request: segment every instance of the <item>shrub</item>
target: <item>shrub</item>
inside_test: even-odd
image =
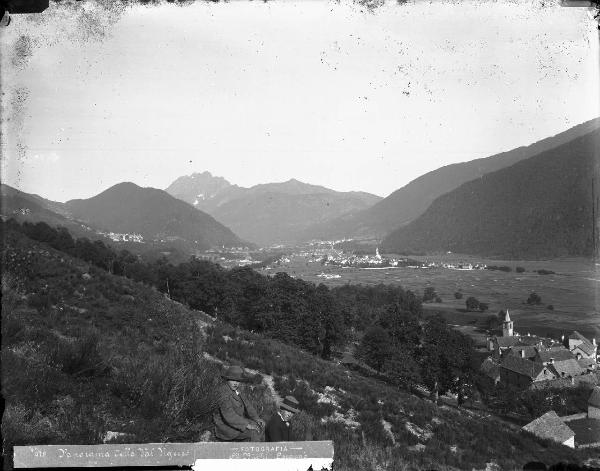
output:
[[[188,355],[172,352],[164,357],[156,356],[150,359],[139,358],[135,361],[129,361],[122,364],[114,379],[113,394],[122,397],[133,411],[139,414],[142,419],[132,431],[138,440],[147,441],[167,441],[185,437],[192,427],[199,429],[208,427],[212,420],[212,412],[216,405],[216,393],[220,384],[219,371],[215,364],[202,359],[195,355]]]
[[[541,297],[537,294],[534,292],[532,292],[526,301],[527,304],[532,305],[540,305],[542,302]]]
[[[305,441],[313,440],[315,434],[319,426],[319,422],[311,415],[302,410],[300,412],[295,414],[290,423],[292,437],[294,440]]]
[[[550,270],[540,269],[536,271],[538,272],[537,273],[541,275],[546,275],[555,274],[555,272]]]
[[[368,442],[380,443],[388,445],[388,446],[392,444],[391,438],[384,428],[382,422],[382,418],[379,411],[362,410],[359,414],[359,421],[362,429]]]
[[[3,436],[9,438],[12,444],[22,444],[33,443],[42,444],[47,443],[56,432],[47,418],[44,418],[38,410],[34,410],[19,402],[15,402],[6,406],[3,417],[2,424],[2,432]]]
[[[34,358],[25,358],[11,350],[3,349],[2,354],[2,376],[11,380],[3,382],[2,393],[8,405],[19,402],[32,409],[40,405],[49,402],[51,398],[70,388],[70,383],[67,379],[65,374]]]
[[[522,266],[518,266],[516,267],[516,271],[517,273],[521,273],[525,272],[525,268],[521,267]]]
[[[89,332],[84,334],[82,338],[73,341],[58,339],[52,347],[49,354],[50,360],[50,364],[55,366],[65,373],[76,376],[97,376],[106,373],[107,366],[100,352],[98,333],[93,332]]]
[[[424,293],[422,299],[423,302],[429,302],[434,300],[436,296],[435,288],[433,287],[426,287],[424,291]]]
[[[459,291],[458,291],[454,293],[454,298],[458,300],[463,298],[463,294]]]
[[[27,299],[30,306],[40,311],[45,311],[50,307],[51,303],[50,297],[46,294],[33,293],[33,294],[28,295]]]
[[[548,310],[554,310],[554,306],[551,304],[550,303],[547,307]]]
[[[479,305],[480,305],[479,301],[474,297],[468,297],[465,302],[467,311],[474,311],[479,309]]]
[[[2,341],[6,346],[14,344],[25,338],[26,324],[21,312],[17,311],[9,310],[3,307],[2,312],[2,323],[1,327],[2,337]]]

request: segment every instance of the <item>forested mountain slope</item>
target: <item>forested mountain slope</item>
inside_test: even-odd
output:
[[[563,145],[600,127],[600,117],[576,126],[556,135],[529,145],[488,157],[460,163],[448,165],[427,173],[414,180],[371,207],[364,210],[342,216],[337,219],[318,224],[313,227],[309,227],[303,235],[304,239],[319,238],[331,239],[344,237],[349,238],[363,237],[370,238],[382,238],[392,231],[408,223],[423,214],[436,198],[457,188],[464,183],[481,177],[486,174],[508,167],[518,162]]]
[[[245,243],[229,229],[218,222],[211,216],[171,196],[163,190],[151,188],[142,188],[132,183],[127,182],[118,184],[91,198],[71,200],[65,204],[74,217],[104,230],[119,233],[137,233],[151,240],[182,240],[199,249],[226,246],[241,246]]]
[[[384,250],[391,252],[418,252],[447,251],[471,254],[517,258],[533,258],[567,256],[590,256],[593,252],[594,199],[598,197],[598,167],[600,154],[600,130],[597,129],[560,146],[546,151],[512,166],[483,176],[467,183],[435,200],[425,213],[413,222],[389,234],[383,242]],[[595,182],[596,187],[594,198],[591,190]]]

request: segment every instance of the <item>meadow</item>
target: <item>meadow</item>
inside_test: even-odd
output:
[[[422,294],[426,287],[434,287],[443,302],[423,305],[427,313],[439,312],[452,324],[467,326],[475,324],[483,325],[484,318],[508,308],[517,332],[558,337],[576,330],[589,338],[600,338],[600,313],[598,309],[598,302],[600,291],[600,275],[594,263],[583,259],[565,259],[538,261],[477,259],[467,255],[448,254],[433,257],[411,256],[412,259],[424,262],[450,263],[467,262],[510,267],[510,272],[495,270],[455,270],[443,268],[414,268],[402,267],[382,269],[371,269],[323,265],[319,262],[310,262],[304,257],[291,257],[290,262],[261,272],[268,273],[283,271],[294,277],[332,287],[347,284],[397,284]],[[489,304],[487,312],[466,312],[464,299],[472,295],[480,301]],[[539,305],[529,305],[525,302],[532,291],[537,293],[543,302]],[[323,273],[341,276],[328,279],[317,276]],[[540,275],[536,270],[547,270],[555,274]],[[463,294],[462,299],[455,299],[454,294],[457,290]],[[526,270],[521,273],[516,272],[516,267],[522,267]]]

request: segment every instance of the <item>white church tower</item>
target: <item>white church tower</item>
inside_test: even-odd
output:
[[[502,327],[503,337],[509,337],[513,336],[513,323],[510,318],[508,309],[507,308],[505,315],[505,316]]]

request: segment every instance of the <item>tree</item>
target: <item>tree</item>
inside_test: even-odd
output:
[[[434,300],[436,296],[435,288],[433,287],[426,287],[424,291],[423,298],[423,302],[429,302]]]
[[[347,334],[343,313],[328,287],[323,284],[319,284],[316,289],[311,299],[311,305],[310,307],[312,311],[318,313],[323,335],[321,341],[322,346],[321,357],[328,360],[331,356],[333,347],[342,346],[345,342]]]
[[[454,295],[455,299],[459,300],[463,298],[463,294],[459,291],[455,292]]]
[[[516,271],[517,273],[521,273],[525,272],[525,268],[521,267],[522,266],[518,266],[516,267]]]
[[[466,301],[466,307],[467,311],[475,311],[479,309],[479,305],[480,305],[479,301],[474,297],[470,296],[472,297],[467,298]]]
[[[445,320],[440,315],[428,319],[423,328],[424,332],[421,361],[421,375],[424,383],[432,392],[434,397],[449,391],[458,392],[459,388],[463,388],[473,375],[473,341],[456,330],[449,328]]]
[[[421,328],[419,322],[418,317],[409,311],[402,310],[399,305],[393,305],[386,308],[376,322],[376,325],[385,330],[389,337],[391,343],[394,350],[404,347],[412,351],[416,349],[420,342],[421,334]]]
[[[497,318],[499,316],[491,315],[486,318],[485,325],[488,331],[489,330],[495,330],[501,325],[501,321]]]
[[[357,349],[357,356],[368,365],[381,372],[385,363],[391,352],[391,340],[386,330],[379,326],[373,326],[366,331]]]
[[[486,311],[489,307],[490,306],[486,303],[484,303],[480,302],[478,308],[481,312],[482,312]]]
[[[396,384],[402,387],[409,389],[418,384],[422,381],[420,371],[420,366],[416,360],[414,354],[409,349],[400,347],[394,350],[392,354],[386,359],[383,369],[387,376]]]
[[[541,297],[534,292],[532,292],[529,296],[526,302],[527,304],[532,305],[540,305],[542,302]]]

